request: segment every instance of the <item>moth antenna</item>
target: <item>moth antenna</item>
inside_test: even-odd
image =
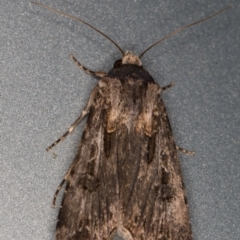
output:
[[[86,25],[93,29],[97,32],[99,33],[110,41],[118,48],[122,55],[123,56],[124,56],[124,52],[120,47],[118,44],[105,34],[90,24],[80,18],[78,18],[76,17],[65,13],[54,9],[46,5],[39,3],[35,2],[31,2],[29,3],[35,4],[44,8],[55,13],[59,14],[64,16],[75,20],[85,24]]]
[[[167,35],[163,38],[154,43],[145,50],[139,55],[139,59],[148,51],[155,46],[166,39],[171,37],[184,30],[185,30],[185,29],[197,24],[205,21],[215,16],[228,9],[229,8],[233,7],[231,6],[227,6],[229,7],[226,7],[211,15],[205,18],[200,20],[187,25],[176,30]]]

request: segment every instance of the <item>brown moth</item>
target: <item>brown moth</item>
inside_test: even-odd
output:
[[[176,146],[165,107],[160,95],[165,90],[169,88],[171,84],[165,87],[160,87],[143,67],[140,58],[151,48],[160,42],[186,28],[208,19],[228,8],[221,10],[209,17],[181,28],[168,35],[155,43],[138,56],[129,51],[124,52],[116,43],[104,34],[79,18],[68,15],[41,4],[34,3],[49,10],[82,22],[99,32],[115,44],[122,54],[122,58],[115,62],[113,69],[107,73],[90,71],[80,64],[72,54],[71,56],[75,63],[87,73],[101,78],[93,90],[86,106],[79,117],[64,135],[46,149],[49,150],[73,131],[83,118],[88,115],[87,120],[78,151],[74,160],[54,196],[53,206],[59,191],[66,181],[66,186],[57,222],[56,235],[56,240],[111,240],[117,236],[125,240],[192,240],[192,234],[184,185],[177,153],[177,149],[183,152],[192,153]]]

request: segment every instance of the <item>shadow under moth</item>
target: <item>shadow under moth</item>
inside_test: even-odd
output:
[[[138,56],[129,51],[124,52],[113,40],[83,20],[58,11],[38,3],[34,3],[49,10],[82,22],[102,34],[114,44],[121,52],[122,58],[115,62],[113,69],[108,72],[94,72],[87,69],[71,54],[71,57],[77,65],[87,73],[101,78],[93,90],[86,106],[79,117],[64,135],[46,149],[49,150],[71,133],[84,117],[88,115],[87,120],[77,154],[74,160],[57,190],[53,202],[53,207],[58,193],[65,182],[66,187],[58,217],[56,236],[56,240],[112,240],[117,236],[124,240],[192,240],[192,234],[184,185],[179,162],[177,155],[177,150],[191,154],[187,151],[176,146],[165,107],[160,95],[165,90],[169,88],[171,84],[165,87],[160,87],[143,67],[140,58],[151,48],[162,41],[191,26],[204,21],[220,13],[229,7],[225,8],[206,18],[183,27],[173,32],[153,44]]]

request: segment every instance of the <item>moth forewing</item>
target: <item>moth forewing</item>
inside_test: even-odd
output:
[[[102,78],[89,99],[93,99],[78,153],[66,179],[67,185],[59,215],[56,235],[58,239],[81,239],[111,239],[114,233],[123,233],[131,239],[159,239],[169,235],[173,239],[191,239],[191,230],[180,169],[177,153],[166,111],[159,93],[162,89],[154,81],[150,74],[141,67],[133,64],[122,65],[113,69],[104,77]]]

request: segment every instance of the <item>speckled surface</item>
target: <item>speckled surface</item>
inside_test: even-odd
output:
[[[157,1],[110,1],[105,0],[97,1],[82,0],[54,1],[41,1],[53,7],[84,19],[98,28],[115,40],[121,47],[139,53],[155,41],[177,28],[207,16],[232,3],[233,8],[206,22],[193,27],[162,43],[147,53],[142,60],[145,67],[162,87],[174,81],[175,86],[163,95],[168,111],[176,141],[180,146],[197,152],[195,157],[180,155],[187,192],[193,229],[194,240],[225,239],[240,240],[240,126],[240,24],[240,4],[238,0],[186,1],[169,0]],[[104,38],[85,26],[32,5],[26,0],[2,0],[0,12],[0,31],[1,53],[0,62],[1,110],[0,199],[0,239],[19,239],[53,240],[58,209],[51,209],[51,203],[54,192],[73,158],[80,138],[83,124],[66,140],[53,149],[55,154],[46,152],[45,148],[60,136],[78,116],[97,80],[78,69],[68,56],[72,53],[86,66],[94,70],[110,70],[114,61],[120,57],[118,50]]]

